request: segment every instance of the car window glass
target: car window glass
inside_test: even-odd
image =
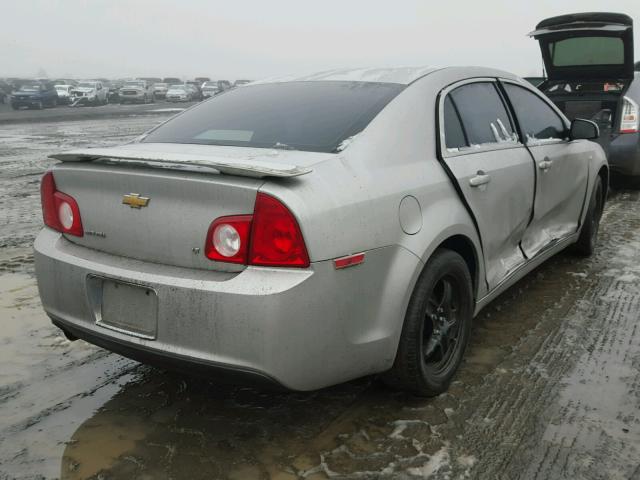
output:
[[[446,149],[453,150],[468,146],[460,119],[451,99],[448,95],[444,103],[444,121],[445,139]]]
[[[499,143],[513,143],[517,140],[506,109],[493,83],[487,82],[480,82],[465,85],[455,89],[450,94],[460,115],[464,130],[471,145],[481,145]]]
[[[566,127],[562,120],[552,108],[536,95],[522,87],[507,83],[505,88],[512,104],[524,135],[527,143],[546,141],[555,141],[566,138]]]
[[[151,131],[142,141],[153,143],[171,143],[204,144],[326,152],[337,152],[344,148],[344,141],[362,131],[384,107],[404,89],[404,85],[392,83],[341,81],[294,81],[261,84],[230,90],[188,110]]]
[[[586,36],[563,39],[549,43],[548,48],[553,65],[561,67],[566,66],[591,65],[620,65],[624,63],[624,53],[625,55],[624,43],[621,38],[600,36]]]

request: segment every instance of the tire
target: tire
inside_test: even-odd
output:
[[[585,257],[591,256],[594,253],[597,242],[600,220],[602,215],[604,204],[604,191],[602,177],[598,176],[595,183],[584,222],[582,226],[579,238],[575,245],[574,251],[578,254]]]
[[[55,98],[54,98],[51,103],[51,107],[53,108],[57,107],[58,103],[57,99]]]
[[[404,390],[419,396],[435,396],[447,390],[462,360],[469,338],[473,313],[473,296],[471,276],[465,261],[459,254],[447,249],[438,249],[427,263],[417,282],[409,303],[396,356],[393,367],[382,376],[382,380],[393,388]]]

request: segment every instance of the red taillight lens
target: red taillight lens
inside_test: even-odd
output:
[[[293,267],[308,267],[310,263],[303,237],[296,219],[286,206],[273,197],[260,192],[257,194],[251,233],[251,243],[248,261],[250,265]]]
[[[246,264],[249,247],[249,239],[252,217],[251,215],[238,215],[236,216],[220,217],[213,222],[209,228],[205,246],[205,255],[212,260],[225,262]]]
[[[238,215],[217,218],[210,226],[207,235],[205,247],[206,258],[217,261],[262,266],[289,267],[307,268],[310,263],[303,237],[296,219],[286,206],[276,199],[263,193],[257,193],[253,215]]]
[[[84,233],[79,208],[77,202],[70,196],[57,190],[54,178],[52,172],[48,172],[42,177],[41,188],[41,198],[44,224],[51,228],[66,234],[82,237]]]

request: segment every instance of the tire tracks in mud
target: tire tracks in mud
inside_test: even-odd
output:
[[[626,191],[612,198],[603,217],[598,252],[590,259],[581,259],[566,251],[534,271],[491,304],[476,320],[466,361],[449,392],[429,401],[378,390],[373,384],[345,414],[331,422],[314,441],[299,447],[300,455],[286,468],[300,478],[414,478],[419,475],[437,479],[470,478],[485,479],[630,478],[640,461],[640,419],[636,416],[640,395],[640,328],[638,322],[640,291],[632,276],[637,272],[640,279],[640,193]],[[625,378],[617,382],[618,403],[612,400],[611,411],[601,412],[603,406],[591,405],[589,399],[600,389],[606,389],[621,363],[631,367]],[[606,422],[625,424],[613,436],[604,432]],[[308,453],[320,448],[320,464],[309,465]],[[298,458],[306,458],[307,469],[295,469]],[[626,405],[618,399],[626,395],[634,399]]]
[[[504,362],[507,374],[493,373],[473,396],[483,400],[474,407],[473,398],[467,399],[465,426],[461,441],[452,444],[452,456],[471,453],[476,459],[476,466],[469,472],[473,478],[504,479],[607,478],[630,479],[640,461],[640,420],[637,415],[640,390],[639,361],[633,368],[633,359],[640,359],[640,333],[638,328],[640,297],[639,284],[627,281],[639,272],[640,250],[629,245],[640,246],[640,215],[637,211],[639,193],[624,193],[614,198],[605,215],[597,254],[593,259],[582,262],[581,281],[566,282],[563,275],[549,282],[549,287],[555,289],[579,290],[576,296],[568,295],[542,317],[538,326],[514,348],[514,353]],[[529,348],[533,354],[530,358],[517,354]],[[634,399],[626,403],[624,396]]]

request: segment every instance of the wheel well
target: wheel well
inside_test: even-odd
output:
[[[466,237],[462,235],[455,235],[448,238],[439,245],[439,248],[445,248],[453,251],[459,254],[464,260],[469,270],[473,283],[474,298],[476,294],[478,283],[478,257],[472,242]]]

